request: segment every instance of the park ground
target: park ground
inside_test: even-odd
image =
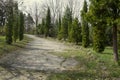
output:
[[[107,47],[105,51],[102,53],[97,53],[93,51],[91,47],[90,47],[86,49],[78,45],[75,45],[71,43],[64,42],[49,38],[42,38],[32,35],[24,35],[26,36],[24,40],[22,42],[20,41],[11,45],[7,45],[4,41],[5,37],[1,36],[0,37],[0,80],[120,80],[120,68],[118,64],[113,60],[112,48],[111,47]]]

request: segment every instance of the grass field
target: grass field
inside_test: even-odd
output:
[[[113,52],[111,47],[107,47],[103,53],[98,53],[94,52],[92,48],[87,48],[87,49],[77,46],[73,46],[78,48],[74,48],[70,50],[67,50],[67,52],[61,53],[53,53],[56,55],[64,57],[69,58],[73,57],[74,58],[79,62],[79,64],[76,68],[76,70],[72,71],[68,71],[61,73],[57,73],[56,75],[56,73],[49,76],[49,80],[120,80],[120,66],[113,60],[113,56],[112,52]]]
[[[7,45],[5,42],[5,36],[0,36],[0,57],[4,55],[5,54],[9,53],[13,51],[15,51],[19,49],[23,49],[29,41],[33,40],[25,36],[23,41],[16,41],[18,42],[11,44],[13,45]]]

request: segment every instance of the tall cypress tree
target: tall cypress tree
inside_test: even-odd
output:
[[[7,18],[6,31],[6,43],[8,44],[12,44],[13,41],[12,36],[13,22],[13,0],[9,0],[9,3],[7,9]]]
[[[63,17],[62,20],[61,28],[60,33],[60,38],[66,40],[68,35],[68,26],[67,21],[65,17]]]
[[[120,3],[119,0],[106,0],[108,1],[104,0],[90,0],[91,4],[90,5],[90,9],[88,15],[89,15],[89,19],[90,23],[95,25],[102,21],[102,23],[103,21],[105,25],[106,23],[106,27],[109,26],[111,26],[113,30],[113,34],[112,32],[113,36],[113,49],[114,57],[115,61],[118,61],[119,60],[118,53],[117,37],[117,30],[119,22],[120,18],[119,20],[120,14],[119,16],[120,12],[119,14],[120,10],[120,5],[119,7]]]
[[[61,36],[61,15],[59,15],[58,28],[57,38],[60,40],[62,39]]]
[[[45,25],[45,19],[43,17],[42,22],[42,24],[40,26],[40,34],[43,35],[44,35],[44,31]]]
[[[20,20],[19,33],[19,39],[20,41],[23,40],[24,36],[24,15],[21,11],[20,14]]]
[[[80,41],[81,43],[81,26],[80,26],[78,18],[75,18],[72,24],[71,30],[70,33],[70,41],[76,43],[77,45]]]
[[[51,14],[49,6],[48,8],[46,18],[46,19],[45,32],[45,37],[48,37],[50,34],[51,22]]]
[[[69,7],[67,6],[63,17],[62,20],[60,33],[60,37],[65,40],[69,38],[69,32],[71,27],[72,21],[72,13]]]
[[[19,14],[18,5],[19,4],[15,3],[14,14],[14,19],[13,23],[14,21],[13,26],[13,39],[15,43],[18,38],[18,34],[19,22]]]
[[[102,23],[100,23],[95,26],[93,26],[93,49],[97,52],[103,52],[105,48],[105,26],[103,24],[105,23],[100,22]],[[102,25],[101,26],[101,24],[102,24]]]
[[[101,19],[102,16],[99,16],[100,12],[99,11],[101,10],[97,9],[98,5],[94,5],[97,6],[93,8],[92,4],[91,4],[89,12],[86,14],[88,14],[87,17],[88,15],[90,20],[87,20],[91,23],[93,34],[92,36],[93,40],[93,47],[94,51],[98,52],[99,53],[103,52],[105,48],[105,44],[106,46],[105,42],[106,38],[105,37],[106,33],[105,35],[106,31],[106,25],[107,27],[105,20]],[[93,13],[90,12],[93,11]],[[96,16],[98,17],[95,17]]]
[[[85,18],[86,14],[88,10],[87,4],[86,0],[84,2],[83,10],[81,12],[83,13],[81,14],[82,20],[82,46],[84,47],[88,47],[89,45],[89,30],[88,23]]]
[[[119,53],[120,51],[120,28],[118,28],[118,41]]]

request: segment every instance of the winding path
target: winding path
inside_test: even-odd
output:
[[[25,35],[27,36],[34,39],[33,41],[28,44],[24,50],[20,51],[16,51],[10,54],[9,54],[1,59],[0,60],[0,66],[1,64],[0,71],[0,75],[2,80],[34,80],[45,80],[48,74],[41,73],[43,72],[47,73],[54,72],[60,72],[66,70],[72,69],[73,68],[78,64],[76,60],[72,59],[66,59],[62,57],[55,56],[55,55],[49,53],[58,52],[62,52],[69,48],[69,47],[64,45],[64,44],[58,42],[45,39],[41,38],[31,35]]]

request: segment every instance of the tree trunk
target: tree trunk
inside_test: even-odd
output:
[[[119,59],[118,55],[118,51],[117,40],[117,25],[114,25],[113,28],[113,48],[114,58],[117,63]]]

